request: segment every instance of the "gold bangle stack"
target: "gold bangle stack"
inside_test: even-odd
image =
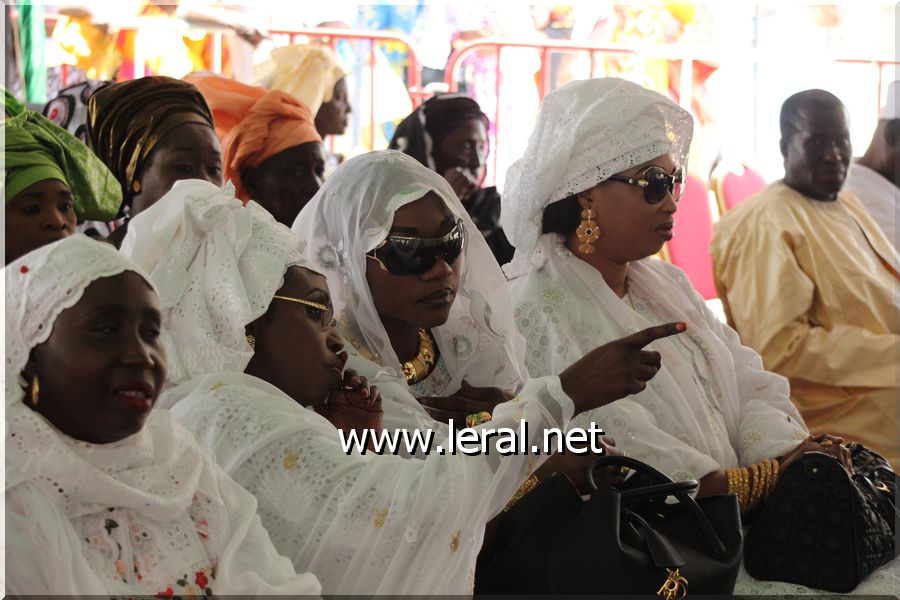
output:
[[[503,510],[505,512],[511,508],[523,497],[539,485],[539,479],[535,474],[531,474],[520,486],[507,503]]]
[[[766,459],[759,463],[755,464],[750,467],[731,468],[726,470],[728,493],[737,495],[741,513],[745,513],[759,506],[774,490],[779,474],[779,465],[777,460]]]

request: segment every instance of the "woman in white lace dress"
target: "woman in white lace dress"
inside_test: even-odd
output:
[[[510,167],[502,210],[504,228],[517,253],[507,268],[518,328],[527,341],[526,366],[535,377],[565,369],[593,346],[657,323],[676,320],[688,323],[685,334],[653,342],[651,347],[661,354],[661,370],[644,391],[580,416],[574,423],[597,422],[629,455],[652,464],[674,479],[700,479],[700,494],[726,493],[731,488],[726,469],[748,467],[750,486],[763,484],[762,472],[778,459],[782,468],[809,450],[829,453],[851,469],[849,453],[838,438],[824,434],[811,437],[789,397],[789,385],[782,376],[764,370],[759,354],[741,344],[736,333],[716,318],[679,268],[652,258],[671,237],[693,124],[690,115],[666,97],[621,79],[573,81],[546,97],[524,156]],[[750,592],[756,587],[742,579],[737,591]]]
[[[169,381],[178,385],[160,400],[210,448],[224,469],[258,498],[263,521],[280,551],[319,575],[326,593],[369,594],[472,593],[474,565],[487,521],[501,509],[544,456],[469,456],[432,453],[422,460],[344,450],[335,426],[317,413],[342,394],[369,395],[369,386],[340,374],[344,357],[330,318],[331,303],[325,278],[305,267],[299,239],[253,201],[243,207],[230,186],[221,189],[199,181],[179,182],[164,199],[134,219],[122,249],[148,270],[162,297],[164,338],[173,360]],[[515,427],[523,419],[529,423],[529,444],[536,443],[545,428],[565,426],[574,413],[613,399],[619,390],[604,395],[592,394],[598,374],[632,358],[608,361],[600,351],[562,376],[531,381],[520,393],[520,401],[506,404],[494,413],[497,425]],[[634,380],[625,375],[614,380],[623,387]]]
[[[165,379],[165,355],[159,339],[160,319],[159,299],[143,273],[110,246],[77,234],[24,255],[5,268],[6,302],[6,549],[5,592],[12,595],[81,596],[202,596],[219,595],[318,594],[322,588],[312,574],[297,576],[289,560],[277,554],[256,513],[256,500],[221,471],[186,430],[174,423],[168,411],[152,410]]]

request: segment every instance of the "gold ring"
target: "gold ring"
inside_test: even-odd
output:
[[[466,418],[466,426],[470,428],[474,427],[480,424],[491,421],[492,417],[491,413],[486,411],[480,411],[480,412],[468,415]]]
[[[822,441],[821,440],[820,445],[825,446],[829,446],[833,445],[833,441],[829,439],[826,439]]]

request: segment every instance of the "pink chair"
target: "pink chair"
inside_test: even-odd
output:
[[[712,176],[712,183],[720,213],[723,214],[744,200],[762,190],[766,184],[765,179],[757,172],[744,163],[724,165],[716,169]]]
[[[709,252],[709,245],[712,233],[712,218],[707,189],[704,183],[694,175],[688,174],[685,181],[684,191],[675,216],[674,238],[665,245],[663,258],[684,270],[693,285],[705,300],[717,298],[712,269],[712,261]]]

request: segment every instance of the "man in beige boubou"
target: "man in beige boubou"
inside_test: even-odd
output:
[[[811,431],[825,431],[861,442],[886,456],[895,468],[900,466],[898,367],[900,363],[900,329],[898,289],[900,270],[896,251],[854,195],[842,191],[851,157],[847,110],[837,97],[823,90],[806,90],[789,97],[781,107],[781,147],[786,175],[729,212],[716,225],[710,247],[717,287],[730,324],[739,332],[743,342],[760,352],[767,368],[790,378],[791,396]]]

